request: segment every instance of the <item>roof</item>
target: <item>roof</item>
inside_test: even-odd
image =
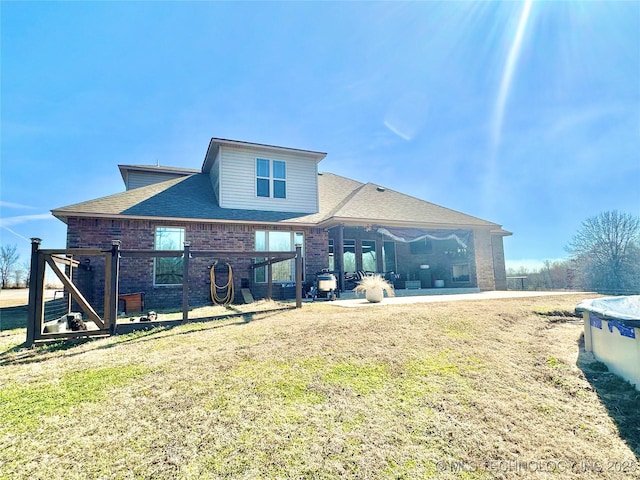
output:
[[[501,229],[500,225],[432,203],[371,183],[361,184],[353,189],[331,213],[326,216],[326,221],[359,224],[365,223],[403,226],[416,225],[438,228],[457,226],[474,227],[491,227],[495,229]],[[345,178],[330,174],[322,174],[332,183]]]
[[[330,173],[320,173],[318,182],[320,211],[313,214],[234,209],[221,208],[218,204],[208,175],[204,172],[189,175],[142,187],[105,197],[55,209],[52,214],[65,222],[68,217],[84,217],[162,219],[224,223],[276,223],[280,224],[330,227],[338,223],[355,225],[372,224],[437,228],[486,227],[498,234],[509,235],[500,225],[471,216],[370,183],[363,183]]]
[[[199,173],[184,177],[180,177],[116,194],[52,210],[53,215],[62,220],[72,216],[117,218],[124,217],[146,219],[166,219],[186,221],[237,222],[235,223],[252,222],[278,223],[300,217],[301,213],[289,213],[221,208],[218,204],[208,174]]]

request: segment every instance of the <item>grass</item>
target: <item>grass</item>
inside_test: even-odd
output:
[[[146,372],[143,367],[131,365],[116,367],[90,368],[85,370],[65,372],[59,379],[47,382],[25,383],[14,383],[7,386],[0,391],[0,413],[3,423],[0,427],[0,433],[17,432],[25,433],[34,430],[41,421],[49,416],[53,411],[57,415],[69,415],[75,407],[79,406],[86,402],[94,402],[99,401],[106,390],[124,385]]]
[[[83,341],[58,349],[42,345],[29,350],[14,347],[24,340],[24,331],[13,331],[1,338],[0,346],[0,479],[52,478],[158,478],[162,479],[221,478],[369,478],[373,479],[434,478],[488,479],[493,478],[636,478],[640,472],[639,393],[580,352],[581,322],[567,314],[582,298],[577,295],[503,300],[380,306],[349,310],[326,303],[305,304],[302,310],[254,313],[250,323],[227,319]]]

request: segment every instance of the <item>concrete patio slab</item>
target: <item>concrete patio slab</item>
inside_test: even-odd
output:
[[[333,305],[350,308],[357,307],[372,307],[388,305],[439,302],[445,302],[471,300],[477,300],[500,299],[568,295],[583,295],[588,296],[597,294],[590,292],[562,291],[485,291],[487,292],[455,294],[435,295],[385,297],[381,303],[370,303],[364,298],[337,300],[330,303]]]

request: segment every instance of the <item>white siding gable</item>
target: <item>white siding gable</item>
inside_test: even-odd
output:
[[[217,183],[219,187],[217,194],[219,205],[224,208],[230,208],[272,211],[314,213],[318,211],[318,198],[317,165],[316,160],[299,155],[294,152],[280,152],[264,151],[259,148],[225,146],[220,147],[217,158],[212,167],[210,173],[215,192]],[[282,161],[286,162],[286,199],[276,198],[258,197],[256,190],[256,158]],[[218,175],[217,182],[214,175]]]

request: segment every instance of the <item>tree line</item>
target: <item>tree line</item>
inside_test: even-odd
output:
[[[29,282],[30,260],[21,261],[16,245],[4,245],[0,247],[0,279],[2,288],[15,287],[27,287]]]
[[[542,268],[532,271],[522,268],[517,270],[508,269],[507,276],[527,276],[523,289],[536,290],[554,290],[559,289],[593,291],[604,294],[619,295],[640,294],[640,217],[620,212],[614,210],[603,212],[582,222],[581,226],[566,247],[570,258],[560,261],[545,261]],[[519,279],[509,279],[509,288],[521,288],[523,284]]]

